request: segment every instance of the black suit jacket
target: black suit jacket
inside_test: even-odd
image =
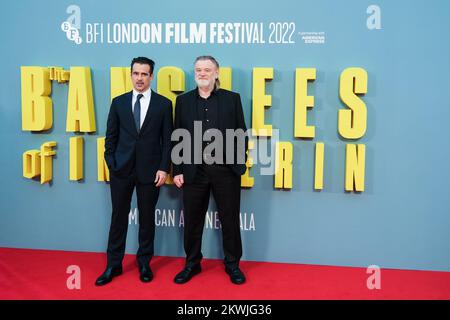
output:
[[[121,176],[126,176],[131,173],[131,169],[135,169],[137,175],[137,179],[142,183],[153,183],[158,169],[169,173],[170,163],[171,141],[171,136],[173,128],[172,105],[170,100],[152,91],[150,103],[145,119],[139,133],[136,130],[132,108],[132,90],[113,99],[110,109],[107,124],[104,155],[109,169],[114,175]]]
[[[190,163],[174,164],[173,169],[173,175],[183,174],[185,183],[191,183],[195,176],[197,164],[194,164],[194,121],[202,121],[197,111],[197,88],[193,90],[178,96],[176,101],[175,120],[174,129],[182,128],[188,130],[191,136],[191,159]],[[223,153],[224,157],[224,161],[226,161],[226,129],[241,129],[245,132],[247,130],[243,113],[240,95],[237,93],[222,89],[218,89],[216,92],[218,100],[218,129],[222,132],[224,145]],[[236,163],[236,159],[238,158],[238,154],[245,159],[247,158],[246,152],[248,147],[248,138],[246,135],[244,148],[238,149],[238,144],[234,142],[234,158],[235,160],[233,164],[227,164],[239,176],[245,173],[246,169],[245,163]]]

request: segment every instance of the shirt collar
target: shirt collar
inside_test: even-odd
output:
[[[151,90],[149,87],[147,90],[141,93],[137,92],[134,88],[133,91],[133,98],[137,98],[138,93],[139,94],[143,94],[143,98],[147,99],[151,97]]]
[[[217,91],[219,90],[214,90],[214,88],[212,92],[211,90],[210,96],[208,98],[212,97],[213,96],[217,95]],[[199,98],[201,97],[199,93],[199,90],[197,86],[195,91],[196,93],[196,97]]]

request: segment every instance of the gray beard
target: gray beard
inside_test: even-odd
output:
[[[209,80],[199,79],[195,79],[196,82],[198,87],[204,88],[206,87],[210,87],[211,84]]]

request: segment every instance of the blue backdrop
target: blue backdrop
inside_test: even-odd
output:
[[[241,94],[247,126],[251,127],[252,85],[252,68],[257,67],[274,67],[274,80],[267,83],[266,91],[273,96],[272,108],[266,110],[266,120],[280,131],[280,140],[292,142],[294,147],[293,188],[289,191],[274,190],[273,176],[261,176],[257,165],[250,171],[255,180],[254,188],[242,190],[243,244],[245,260],[367,267],[373,263],[383,268],[450,270],[450,199],[448,190],[450,145],[450,106],[445,96],[450,80],[450,45],[444,30],[450,30],[448,1],[374,1],[358,0],[336,1],[249,1],[229,0],[224,2],[178,1],[11,1],[2,3],[0,37],[2,46],[0,63],[2,72],[0,90],[1,121],[0,246],[103,252],[106,248],[111,208],[108,185],[97,181],[96,138],[104,136],[110,99],[110,66],[128,66],[132,57],[144,55],[156,60],[156,71],[163,66],[176,66],[186,71],[186,89],[194,88],[192,61],[196,56],[206,54],[214,55],[222,65],[233,68],[233,89]],[[85,146],[85,179],[80,182],[69,181],[69,138],[76,135],[65,132],[68,84],[52,83],[54,121],[52,129],[42,134],[21,131],[21,107],[20,66],[87,66],[91,67],[96,114],[97,133],[83,135]],[[294,22],[296,27],[292,44],[245,44],[107,43],[86,43],[86,23],[134,23],[263,22],[267,41],[270,22]],[[359,194],[344,192],[346,140],[339,136],[337,125],[338,110],[345,107],[339,99],[339,75],[346,67],[361,67],[368,71],[368,93],[363,97],[368,109],[367,132],[358,142],[366,144],[366,166],[365,191]],[[316,126],[316,137],[312,140],[294,139],[293,132],[295,67],[316,67],[318,79],[309,85],[309,93],[315,96],[315,106],[308,114],[308,123]],[[163,186],[158,206],[158,217],[169,210],[175,212],[175,226],[158,226],[156,237],[156,255],[183,256],[182,231],[178,224],[181,207],[181,193],[173,186]],[[22,153],[52,139],[58,143],[52,183],[43,185],[22,176]],[[73,4],[81,9],[80,45],[68,40],[60,25],[68,18],[67,7]],[[325,142],[324,189],[319,192],[313,189],[314,165],[314,143]],[[204,256],[217,258],[222,256],[220,231],[209,226],[204,233]],[[381,28],[370,29],[366,23],[372,14],[366,12],[370,5],[377,5],[380,11]],[[133,220],[129,227],[127,252],[134,253],[137,247],[137,226]],[[324,43],[306,43],[299,32],[323,32]],[[210,211],[215,211],[215,205],[211,202]],[[157,76],[152,85],[156,90]],[[249,228],[251,218],[255,227]]]

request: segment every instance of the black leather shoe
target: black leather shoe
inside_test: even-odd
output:
[[[244,274],[242,272],[238,267],[231,269],[230,269],[226,267],[225,270],[226,272],[230,277],[231,282],[235,284],[241,284],[245,283],[246,279]]]
[[[188,282],[192,277],[201,272],[201,267],[199,263],[198,265],[191,267],[186,267],[179,273],[175,276],[174,281],[174,282],[178,284],[182,284]]]
[[[115,267],[108,267],[100,277],[96,280],[95,285],[97,286],[101,286],[111,282],[114,277],[122,274],[122,266],[114,268]]]
[[[140,266],[139,268],[140,276],[140,280],[143,282],[148,282],[152,281],[153,277],[153,273],[150,267],[150,266],[146,265],[148,266]]]

